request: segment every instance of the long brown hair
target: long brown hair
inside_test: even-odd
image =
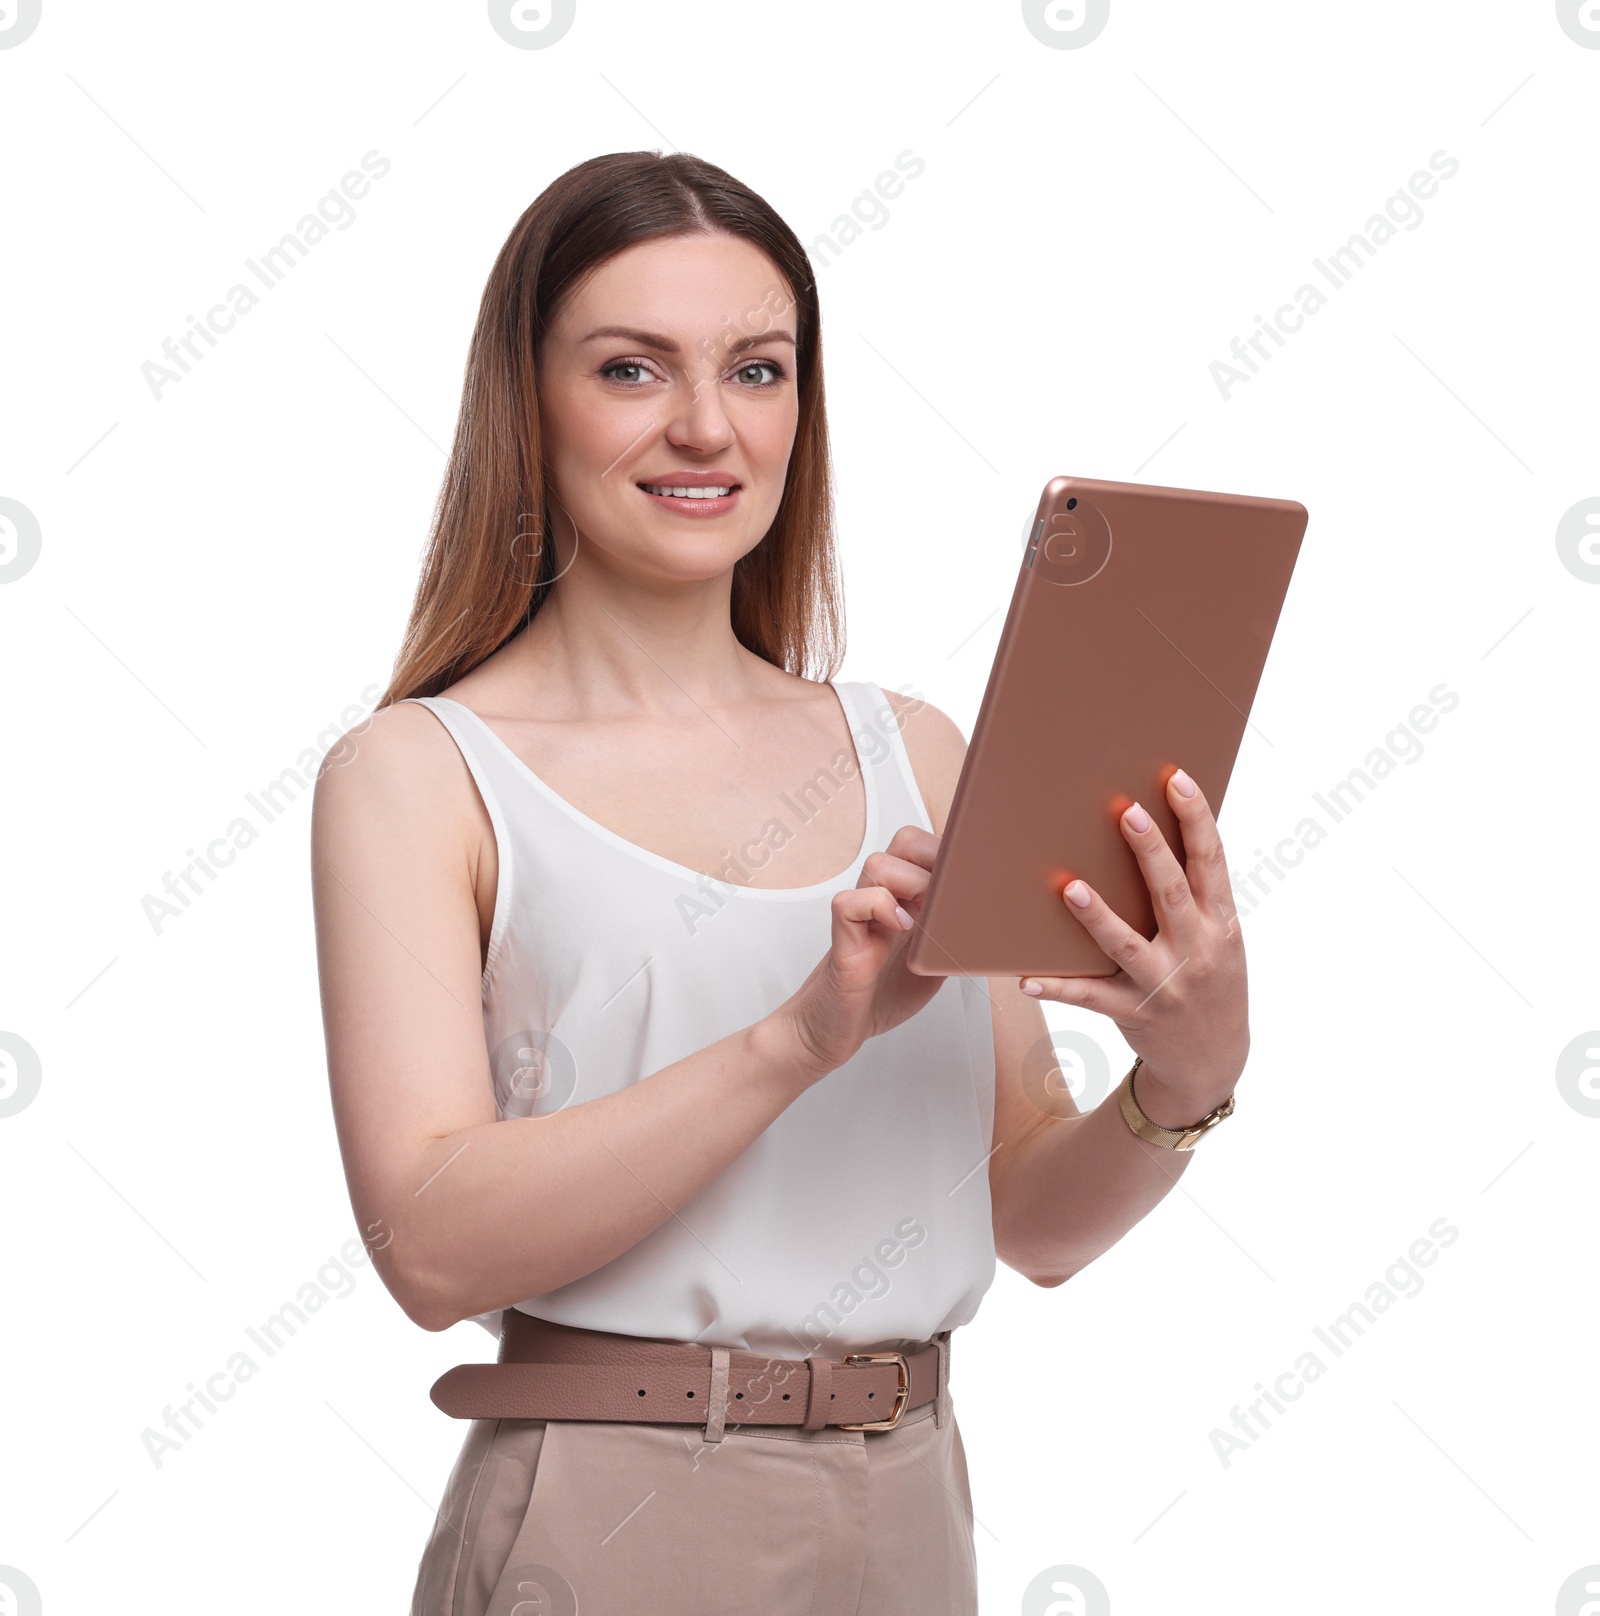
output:
[[[731,588],[731,627],[742,645],[787,672],[832,679],[842,659],[842,601],[839,593],[820,340],[820,311],[811,266],[795,234],[761,197],[720,168],[690,154],[637,151],[598,156],[569,169],[546,188],[516,222],[489,274],[469,350],[457,425],[405,634],[381,707],[408,696],[435,694],[480,664],[532,619],[556,581],[536,382],[539,344],[567,293],[590,271],[633,244],[670,235],[723,233],[745,239],[767,255],[783,275],[797,318],[798,421],[784,491],[773,524],[759,544],[735,564]]]

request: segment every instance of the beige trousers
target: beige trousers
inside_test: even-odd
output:
[[[935,1402],[911,1411],[889,1432],[729,1425],[720,1441],[708,1442],[703,1427],[570,1421],[472,1420],[418,1570],[411,1616],[972,1616],[977,1610],[972,1512],[964,1449],[948,1392],[942,1419],[934,1420]]]

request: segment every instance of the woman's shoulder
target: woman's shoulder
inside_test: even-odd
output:
[[[397,700],[380,707],[340,734],[323,759],[318,781],[335,778],[341,774],[378,783],[392,775],[408,776],[436,764],[438,757],[454,747],[442,722],[418,700]]]
[[[313,831],[336,832],[344,825],[356,834],[375,834],[380,827],[403,825],[426,838],[434,835],[468,808],[472,793],[461,751],[440,718],[419,702],[401,700],[381,707],[341,734],[323,759],[314,790]]]
[[[881,689],[888,708],[884,719],[897,727],[935,832],[941,834],[967,749],[967,740],[960,728],[945,712],[916,693],[882,684]]]

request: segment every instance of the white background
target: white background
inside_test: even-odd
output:
[[[1600,1558],[1593,1375],[1595,1171],[1600,1122],[1557,1087],[1559,1054],[1600,1024],[1593,948],[1596,588],[1557,555],[1561,515],[1595,495],[1600,53],[1571,39],[1550,3],[1304,7],[1115,2],[1100,37],[1066,50],[1036,40],[1017,7],[579,3],[571,32],[547,49],[513,49],[478,5],[45,5],[37,31],[0,57],[0,140],[7,180],[0,490],[39,521],[39,561],[0,589],[6,815],[0,1026],[39,1054],[39,1095],[0,1123],[0,1223],[5,1229],[0,1561],[28,1574],[49,1612],[103,1608],[400,1611],[463,1429],[426,1400],[436,1375],[493,1347],[472,1323],[435,1336],[410,1326],[368,1268],[159,1468],[140,1439],[355,1235],[329,1112],[314,963],[303,799],[157,935],[140,902],[389,673],[454,421],[467,339],[489,263],[519,212],[564,168],[609,149],[691,150],[761,191],[809,246],[906,150],[927,168],[820,276],[850,638],[843,676],[912,688],[971,730],[1038,487],[1059,472],[1297,498],[1312,519],[1255,714],[1221,820],[1235,866],[1278,841],[1442,682],[1460,703],[1246,920],[1255,1042],[1234,1118],[1206,1140],[1180,1188],[1108,1255],[1055,1291],[1004,1271],[957,1344],[953,1385],[970,1462],[984,1611],[1043,1611],[1023,1590],[1049,1566],[1087,1567],[1119,1613],[1553,1609],[1563,1582]],[[297,269],[158,402],[139,370],[375,148],[393,168]],[[1460,172],[1227,401],[1208,369],[1441,150]],[[1399,1299],[1227,1465],[1213,1437],[1375,1284]],[[1390,1269],[1440,1217],[1460,1233],[1428,1269]],[[1051,1025],[1091,1031],[1120,1075],[1126,1052],[1111,1027],[1054,1007]]]

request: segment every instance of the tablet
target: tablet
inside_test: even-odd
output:
[[[1135,799],[1147,809],[1181,863],[1186,852],[1164,785],[1179,766],[1195,779],[1218,817],[1308,520],[1305,507],[1292,501],[1058,476],[1045,485],[905,963],[916,974],[944,976],[1106,976],[1118,970],[1067,908],[1061,893],[1080,876],[1132,927],[1153,939],[1157,926],[1149,893],[1118,820]]]

